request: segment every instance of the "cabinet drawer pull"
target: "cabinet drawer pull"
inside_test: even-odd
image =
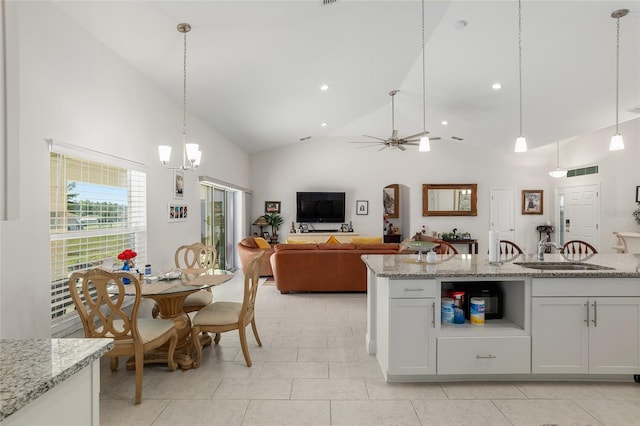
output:
[[[476,359],[495,359],[496,357],[495,355],[489,354],[484,355],[480,354],[477,354],[476,357]]]
[[[432,302],[432,328],[435,328],[435,302]]]
[[[594,317],[592,321],[595,328],[596,326],[597,328],[597,303],[595,300],[592,305],[593,307]]]
[[[425,289],[423,288],[405,288],[404,290],[405,292],[410,291],[425,291]]]

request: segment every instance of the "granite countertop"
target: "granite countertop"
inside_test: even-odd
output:
[[[4,339],[0,340],[0,421],[14,413],[38,397],[70,377],[113,348],[113,339],[83,339],[64,338],[60,339],[28,339],[22,340]]]
[[[376,255],[369,254],[361,256],[363,261],[378,277],[404,278],[473,277],[539,277],[544,278],[567,277],[597,277],[620,278],[637,278],[640,285],[640,254],[597,254],[585,260],[564,256],[560,254],[545,254],[545,262],[580,262],[614,268],[610,270],[543,270],[527,268],[513,263],[516,262],[536,262],[535,255],[520,255],[515,258],[500,264],[490,264],[488,255],[459,254],[454,256],[438,255],[437,263],[431,265],[425,262],[417,263],[417,254],[395,255]]]

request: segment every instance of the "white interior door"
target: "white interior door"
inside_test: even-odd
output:
[[[491,230],[499,232],[500,238],[515,242],[515,190],[511,188],[505,189],[491,189],[491,211],[490,215],[491,219]]]
[[[564,222],[564,228],[565,234],[564,241],[577,240],[582,240],[587,242],[599,249],[600,238],[599,231],[599,214],[600,210],[599,201],[599,184],[591,185],[562,188],[561,193],[564,193],[565,203]]]

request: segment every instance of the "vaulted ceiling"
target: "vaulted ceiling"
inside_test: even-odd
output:
[[[181,103],[183,38],[175,26],[184,21],[193,27],[188,36],[188,109],[250,154],[281,146],[328,138],[350,141],[363,140],[362,133],[386,138],[391,134],[390,90],[397,89],[395,126],[401,137],[422,131],[422,54],[420,1],[376,1],[340,0],[324,5],[323,0],[259,1],[168,0],[162,1],[53,1],[63,12]],[[636,1],[522,1],[522,83],[523,131],[531,149],[615,124],[616,20],[610,17],[612,11],[623,8],[631,10],[620,22],[620,121],[640,117],[640,3]],[[430,1],[425,2],[427,129],[445,143],[462,143],[511,152],[519,130],[518,66],[518,1]],[[503,86],[499,91],[490,87],[497,82]],[[330,90],[319,91],[326,82]]]

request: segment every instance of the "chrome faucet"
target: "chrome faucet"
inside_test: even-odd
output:
[[[549,242],[548,239],[549,239],[549,235],[545,235],[545,236],[541,238],[538,244],[537,259],[537,261],[544,261],[544,253],[546,248],[548,247],[552,247],[556,249],[558,249],[557,245],[553,242]]]

